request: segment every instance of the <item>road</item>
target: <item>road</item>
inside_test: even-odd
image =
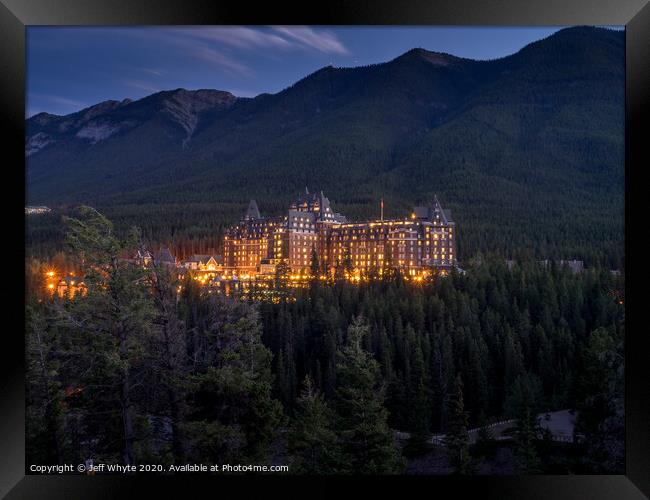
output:
[[[570,410],[566,409],[552,412],[538,414],[539,423],[542,428],[550,430],[553,441],[568,442],[573,442],[573,430],[575,417]],[[509,431],[514,427],[516,421],[515,418],[494,423],[487,426],[491,431],[492,437],[496,440],[508,440],[513,438]],[[469,429],[470,442],[473,444],[478,439],[480,428]],[[432,436],[429,441],[431,444],[442,444],[445,434],[438,434]],[[397,431],[395,433],[398,439],[405,440],[409,438],[410,434],[405,432]]]

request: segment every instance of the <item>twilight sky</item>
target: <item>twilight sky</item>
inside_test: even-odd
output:
[[[323,66],[350,67],[388,61],[415,47],[476,59],[494,59],[514,53],[529,43],[554,33],[558,27],[247,27],[27,27],[27,117],[44,110],[54,114],[68,114],[107,99],[141,98],[154,92],[182,87],[187,89],[210,88],[229,91],[238,96],[251,97],[264,92],[276,93]]]

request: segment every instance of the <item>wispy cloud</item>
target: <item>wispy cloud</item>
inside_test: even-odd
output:
[[[160,70],[157,70],[149,68],[140,68],[141,70],[142,71],[149,74],[160,77],[161,76],[163,76],[164,72]]]
[[[347,55],[349,52],[341,40],[331,31],[303,26],[288,27],[278,26],[264,28],[208,26],[204,27],[176,27],[129,30],[125,32],[149,42],[154,40],[180,52],[187,57],[203,61],[222,71],[250,78],[256,72],[242,61],[242,55],[246,55],[246,51],[255,50],[272,58],[279,51],[303,50],[314,51],[329,54]],[[162,76],[161,70],[143,67],[142,71],[157,76]]]
[[[189,29],[180,29],[177,31],[187,36],[207,41],[216,42],[238,48],[261,48],[265,47],[286,49],[291,48],[291,42],[269,31],[265,31],[244,27],[198,27]]]
[[[207,27],[174,27],[158,29],[154,31],[145,30],[133,31],[137,35],[149,38],[155,37],[168,42],[184,45],[188,43],[203,42],[213,47],[215,42],[220,48],[228,47],[240,49],[262,48],[290,50],[295,49],[310,49],[325,53],[347,55],[349,51],[335,33],[331,31],[304,26],[272,26],[264,28],[205,26]]]
[[[158,92],[162,90],[159,86],[145,82],[137,80],[121,80],[121,83],[126,86],[153,93]]]
[[[334,33],[326,30],[318,30],[305,26],[300,27],[274,27],[273,29],[288,39],[305,47],[308,47],[324,53],[332,54],[347,55],[349,52],[342,42]]]
[[[205,46],[200,46],[193,49],[188,55],[192,56],[192,57],[206,61],[235,73],[245,76],[249,76],[253,74],[253,71],[248,67],[223,54],[223,53],[215,49]]]
[[[29,92],[27,102],[26,117],[30,117],[40,112],[44,111],[50,113],[61,115],[72,113],[89,106],[86,102],[57,95]]]
[[[87,105],[86,103],[78,100],[68,98],[55,95],[44,94],[38,93],[30,93],[29,96],[36,99],[45,101],[51,104],[67,107],[78,108],[83,107]]]
[[[154,40],[181,52],[184,56],[209,62],[214,66],[228,72],[233,72],[247,77],[254,73],[252,69],[227,55],[213,46],[216,39],[200,33],[204,28],[196,28],[154,28],[150,30],[133,30],[130,35],[143,39],[148,42]],[[148,70],[154,74],[160,70]]]
[[[264,48],[289,50],[294,49],[311,49],[325,53],[344,55],[350,53],[335,33],[327,30],[317,29],[305,26],[273,26],[265,29],[242,27],[205,27],[183,28],[171,28],[170,32],[187,37],[241,49]]]

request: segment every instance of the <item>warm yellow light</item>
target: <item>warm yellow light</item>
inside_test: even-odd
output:
[[[53,284],[49,284],[48,287],[49,289],[53,289],[54,287],[54,285]]]
[[[47,276],[51,278],[52,277],[54,276],[54,272],[53,271],[49,271],[48,273],[47,271]]]

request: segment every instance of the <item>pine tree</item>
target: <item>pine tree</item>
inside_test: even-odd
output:
[[[468,424],[468,415],[464,408],[463,393],[463,384],[460,374],[458,374],[455,383],[455,393],[451,404],[449,425],[445,437],[445,443],[447,448],[450,461],[455,468],[458,474],[466,474],[469,472],[470,464]]]
[[[617,331],[613,328],[599,328],[592,332],[581,353],[582,367],[577,385],[579,397],[577,406],[578,414],[574,431],[575,439],[584,452],[579,462],[591,473],[618,472],[623,470],[624,462],[624,409],[623,405],[624,363],[623,330]]]
[[[333,278],[335,283],[341,283],[344,279],[345,278],[344,273],[344,267],[342,263],[338,260],[337,260],[334,266],[334,274]]]
[[[540,429],[538,419],[529,406],[525,406],[520,416],[517,420],[515,431],[515,436],[516,450],[522,472],[532,474],[540,472],[540,462],[537,450],[537,443],[540,433]]]
[[[276,266],[275,274],[274,279],[274,286],[275,290],[280,291],[284,291],[286,288],[286,283],[289,276],[292,270],[283,258]]]
[[[152,358],[152,368],[156,374],[157,388],[165,393],[169,413],[171,433],[172,454],[175,463],[183,463],[185,459],[185,439],[183,430],[186,408],[185,399],[188,388],[189,369],[187,361],[187,353],[185,324],[181,321],[179,316],[177,292],[178,280],[173,271],[154,261],[150,276],[156,315],[153,328],[154,334],[148,344],[148,349]]]
[[[345,277],[350,277],[354,271],[354,267],[351,255],[350,248],[346,246],[344,257],[342,264]]]
[[[446,428],[449,418],[449,404],[452,395],[454,382],[453,373],[454,364],[453,361],[453,351],[450,336],[446,334],[444,326],[440,331],[440,335],[435,339],[433,362],[433,377],[436,400],[435,400],[438,411],[436,415],[437,419],[438,429],[442,430]]]
[[[208,344],[202,357],[206,360],[206,366],[202,366],[193,374],[191,390],[188,395],[188,411],[184,428],[187,438],[188,458],[195,461],[230,462],[267,459],[270,445],[283,418],[281,405],[273,396],[273,377],[271,371],[272,354],[261,342],[261,327],[257,307],[246,302],[215,295],[204,295],[194,298],[199,301],[199,311],[206,316]]]
[[[477,425],[479,428],[477,439],[477,441],[484,445],[489,443],[494,440],[494,434],[491,428],[490,429],[490,424],[484,413],[481,413],[477,421]]]
[[[537,443],[541,431],[537,415],[540,406],[541,392],[541,382],[537,376],[530,374],[524,374],[516,378],[510,389],[506,403],[506,411],[517,419],[514,429],[514,438],[516,446],[516,451],[521,470],[526,473],[535,473],[539,472],[540,463],[537,450]]]
[[[414,401],[412,405],[411,430],[410,436],[403,452],[415,455],[422,454],[430,450],[431,447],[429,442],[431,435],[429,428],[430,410],[430,404],[423,379],[418,385],[416,389]]]
[[[251,459],[265,457],[268,450],[268,446],[282,417],[281,404],[272,397],[271,352],[261,343],[261,327],[257,310],[242,303],[241,309],[237,308],[235,317],[226,322],[223,329],[219,334],[220,351],[217,355],[215,376],[218,383],[218,391],[223,398],[221,404],[231,404],[233,409],[225,412],[226,421],[242,429],[246,438],[246,457]],[[214,302],[221,300],[215,297]]]
[[[288,440],[288,451],[292,458],[291,472],[295,473],[318,474],[332,474],[338,472],[341,464],[340,448],[333,428],[334,422],[334,415],[321,394],[314,388],[311,380],[308,375],[305,379],[303,390],[297,402],[296,415],[290,430]]]
[[[64,397],[58,375],[56,356],[57,345],[55,332],[48,329],[44,310],[36,304],[27,304],[26,309],[26,366],[27,372],[26,383],[26,409],[27,457],[30,462],[64,463],[66,439],[64,429],[65,414],[63,401]]]
[[[384,244],[383,252],[384,258],[382,262],[382,266],[381,270],[383,279],[386,283],[392,280],[396,277],[395,269],[392,257],[392,252],[391,247],[389,243]]]
[[[337,366],[337,377],[336,410],[338,418],[338,429],[343,446],[344,461],[347,472],[377,474],[400,472],[403,466],[390,429],[387,423],[387,412],[384,406],[384,393],[378,382],[378,364],[361,346],[363,336],[368,333],[368,328],[358,316],[349,327],[345,344],[339,354],[339,362]]]
[[[277,397],[282,403],[285,409],[288,408],[291,403],[288,396],[286,376],[286,371],[284,359],[284,353],[282,349],[280,349],[276,357],[275,376],[274,381],[275,391],[274,391]]]
[[[427,375],[425,370],[423,353],[419,343],[417,343],[415,348],[410,349],[413,357],[411,375],[411,380],[409,380],[409,392],[410,400],[407,405],[410,410],[409,427],[410,437],[405,448],[405,453],[422,454],[430,449],[429,441],[430,437],[430,408],[431,406],[426,385]],[[415,333],[411,330],[412,335],[415,339]]]
[[[313,246],[311,251],[310,270],[310,276],[312,280],[319,280],[320,266],[318,256],[316,250]]]
[[[67,242],[79,260],[88,292],[86,296],[72,301],[68,309],[60,308],[61,321],[74,326],[85,342],[104,341],[102,348],[107,350],[101,355],[110,360],[106,372],[102,374],[105,384],[113,386],[113,392],[117,395],[122,424],[122,458],[125,464],[134,464],[134,443],[137,439],[135,425],[137,408],[133,388],[136,380],[146,368],[138,363],[145,338],[151,330],[154,311],[151,297],[143,283],[147,276],[147,271],[121,258],[122,253],[140,247],[140,231],[132,230],[128,239],[122,241],[115,236],[112,223],[93,208],[82,206],[77,211],[79,218],[65,217],[65,221],[68,227]]]

